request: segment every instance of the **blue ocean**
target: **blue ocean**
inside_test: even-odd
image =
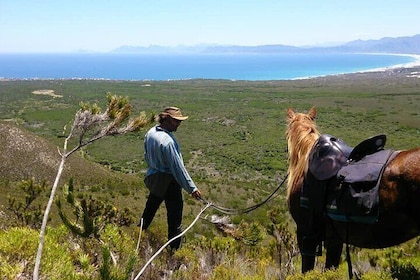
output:
[[[356,72],[413,62],[415,58],[401,55],[371,54],[322,54],[306,53],[304,54],[183,54],[179,55],[143,54],[0,54],[0,78],[21,79],[99,79],[122,80],[171,80],[194,79],[220,79],[257,81],[262,80],[285,80]]]

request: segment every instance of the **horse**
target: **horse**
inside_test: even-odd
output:
[[[321,135],[316,124],[316,108],[312,107],[307,113],[294,112],[291,108],[287,109],[287,126],[286,133],[288,161],[287,201],[290,213],[296,224],[297,241],[302,260],[301,271],[304,273],[314,269],[316,256],[320,254],[322,248],[319,244],[324,244],[326,259],[324,269],[333,269],[338,268],[340,261],[344,244],[350,245],[361,248],[379,249],[398,245],[420,235],[420,147],[396,152],[396,156],[385,165],[379,179],[379,199],[377,220],[373,223],[362,223],[332,220],[325,212],[315,214],[309,209],[301,206],[301,200],[302,190],[306,176],[311,172],[308,167],[309,157],[312,148]],[[337,187],[337,179],[334,177],[325,181],[328,189]],[[310,236],[314,226],[318,227],[316,236]],[[349,262],[349,276],[351,267]]]

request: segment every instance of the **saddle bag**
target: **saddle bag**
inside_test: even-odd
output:
[[[337,174],[338,186],[331,194],[328,200],[327,209],[328,216],[334,220],[345,222],[370,223],[375,223],[379,215],[379,191],[380,179],[384,169],[394,152],[391,150],[383,150],[366,156],[361,160],[352,162],[340,169]]]

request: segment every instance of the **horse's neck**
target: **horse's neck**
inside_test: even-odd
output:
[[[289,195],[300,190],[302,183],[303,179],[308,168],[308,156],[310,152],[312,147],[316,140],[316,136],[310,141],[306,142],[305,144],[295,148],[290,156],[289,168],[288,171],[289,175],[288,188],[288,195]],[[302,144],[304,143],[299,143]]]

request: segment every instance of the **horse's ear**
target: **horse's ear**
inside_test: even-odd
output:
[[[308,113],[308,116],[313,120],[315,120],[316,116],[316,108],[314,107],[312,107]]]
[[[295,112],[291,109],[293,108],[288,108],[287,111],[287,115],[288,119],[293,119],[295,115]]]

